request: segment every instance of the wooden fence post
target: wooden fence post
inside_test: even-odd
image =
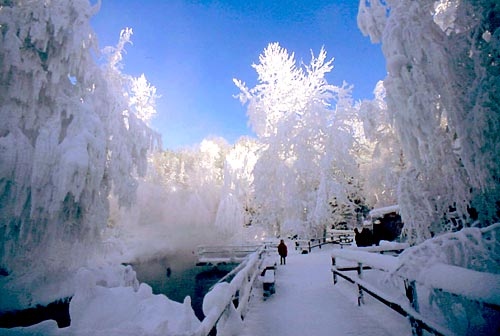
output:
[[[361,306],[359,305],[364,304],[363,292],[362,288],[358,283],[358,306]],[[358,266],[357,271],[359,279],[362,279],[362,274],[363,266],[361,262],[358,262]]]
[[[417,312],[419,312],[419,306],[416,288],[416,284],[414,280],[413,281],[405,280],[404,282],[406,295],[410,303],[410,306]],[[410,321],[412,329],[412,335],[417,336],[421,336],[423,335],[423,331],[419,323],[414,318],[410,316]]]
[[[336,265],[336,260],[334,256],[332,256],[332,265],[333,281],[335,285],[337,282]]]

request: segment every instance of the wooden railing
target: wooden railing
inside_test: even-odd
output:
[[[262,245],[229,245],[227,246],[199,246],[197,250],[198,261],[197,264],[198,266],[209,265],[214,265],[222,263],[240,263],[250,254],[258,250]]]
[[[423,329],[435,335],[454,335],[446,328],[437,324],[422,316],[420,312],[416,287],[416,283],[435,290],[440,290],[454,295],[463,296],[467,291],[467,299],[482,302],[495,310],[500,311],[500,298],[493,298],[487,293],[491,293],[491,284],[500,284],[500,275],[474,271],[459,267],[447,265],[434,265],[435,269],[427,273],[426,279],[402,279],[405,287],[405,292],[408,302],[400,302],[363,280],[363,271],[369,269],[376,269],[385,272],[392,272],[399,264],[397,257],[369,252],[344,249],[332,251],[332,269],[334,285],[339,281],[337,277],[341,277],[357,286],[358,298],[358,306],[364,303],[364,293],[368,294],[400,314],[408,318],[411,324],[413,335],[423,335]],[[467,290],[461,289],[458,283],[464,278],[471,279],[477,279],[475,289],[471,292],[469,286]],[[356,263],[355,267],[339,267],[336,262],[339,258]],[[349,275],[347,271],[356,271],[357,276]]]
[[[355,232],[352,230],[329,230],[327,233],[326,237],[326,241],[332,243],[337,244],[344,245],[351,244],[354,240],[355,236]]]
[[[295,239],[294,242],[295,246],[295,250],[297,250],[310,253],[313,248],[317,247],[321,249],[322,246],[328,244],[339,244],[341,247],[352,244],[354,240],[354,231],[350,230],[330,230],[325,236],[319,237],[315,237],[308,239]]]
[[[399,254],[407,248],[409,247],[409,243],[404,243],[390,242],[389,244],[358,247],[354,246],[353,248],[357,251],[374,252],[382,254],[389,254],[394,255]]]
[[[260,269],[266,250],[265,246],[261,246],[255,251],[247,256],[232,272],[218,282],[225,281],[232,276],[232,279],[229,283],[229,292],[227,293],[226,300],[223,304],[215,306],[211,308],[194,334],[196,336],[207,336],[216,326],[218,322],[224,314],[229,314],[232,308],[234,307],[242,319],[246,312],[253,284],[256,278],[260,274]]]

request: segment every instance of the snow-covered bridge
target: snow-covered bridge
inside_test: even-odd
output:
[[[331,245],[304,255],[292,250],[286,265],[278,265],[275,274],[275,294],[263,301],[262,288],[258,280],[244,320],[244,336],[257,335],[414,335],[494,334],[500,326],[498,320],[500,312],[500,274],[475,271],[470,269],[437,263],[427,268],[423,274],[417,277],[394,275],[389,279],[388,274],[400,268],[401,257],[378,254],[384,252],[399,251],[407,244],[393,244],[366,248],[342,249],[337,245]],[[441,312],[433,306],[442,304],[455,307],[454,311]],[[341,276],[343,281],[331,281]],[[433,300],[445,300],[440,303],[432,303]],[[332,268],[327,266],[332,261]]]
[[[365,306],[358,307],[355,294],[351,285],[347,282],[334,286],[332,280],[332,274],[330,268],[332,249],[339,246],[328,245],[321,250],[316,249],[311,253],[306,255],[294,252],[288,257],[286,265],[278,265],[276,273],[276,293],[264,301],[262,295],[262,286],[258,286],[258,280],[254,289],[254,294],[250,300],[248,311],[243,322],[244,326],[243,336],[276,335],[359,335],[411,335],[411,327],[406,319],[391,311],[381,304],[367,297]]]
[[[223,263],[241,263],[250,254],[257,251],[262,245],[221,245],[219,246],[199,246],[197,249],[197,266],[208,265],[215,265]]]

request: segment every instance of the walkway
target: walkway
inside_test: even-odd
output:
[[[330,270],[331,260],[331,249],[336,247],[329,245],[319,249],[313,249],[312,253],[305,255],[297,254],[294,250],[287,259],[287,265],[279,265],[276,274],[276,293],[265,301],[262,297],[262,284],[257,280],[244,323],[244,331],[241,336],[263,336],[272,335],[276,336],[285,335],[289,336],[358,335],[383,336],[390,335],[411,335],[409,324],[406,320],[379,303],[369,299],[365,295],[366,304],[361,307],[357,306],[355,286],[342,280],[334,287]]]

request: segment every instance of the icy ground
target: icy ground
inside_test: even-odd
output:
[[[313,249],[311,253],[303,255],[292,250],[289,245],[290,254],[285,265],[278,264],[276,274],[276,293],[266,300],[263,300],[261,283],[257,281],[245,320],[242,336],[281,335],[293,336],[316,335],[369,335],[374,336],[399,335],[411,335],[410,325],[408,321],[390,309],[365,295],[365,305],[357,307],[357,288],[341,278],[337,286],[333,284],[331,268],[331,250],[338,247],[327,245],[320,249]]]

